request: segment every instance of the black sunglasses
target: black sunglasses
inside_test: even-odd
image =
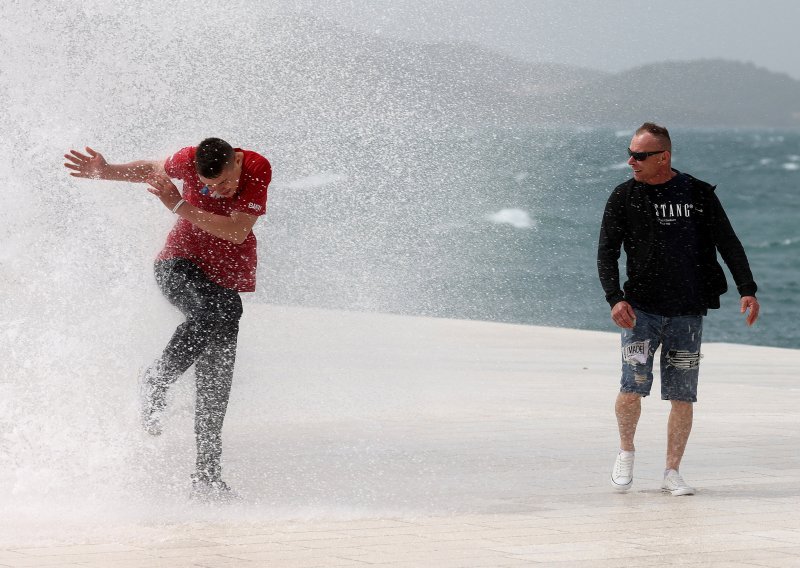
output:
[[[630,157],[639,162],[646,160],[649,156],[656,155],[665,152],[666,150],[655,151],[645,152],[635,152],[628,148],[627,150]]]

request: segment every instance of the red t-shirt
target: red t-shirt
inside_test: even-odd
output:
[[[158,260],[181,258],[190,260],[200,267],[210,280],[221,286],[241,292],[255,291],[257,256],[256,249],[257,245],[256,238],[251,230],[243,243],[238,245],[215,236],[195,226],[186,219],[180,218],[168,235],[165,246],[158,256]],[[170,177],[183,180],[182,196],[189,204],[214,214],[229,216],[234,210],[257,216],[265,214],[268,186],[271,180],[271,166],[267,159],[255,152],[235,148],[235,152],[244,152],[242,171],[236,194],[229,198],[216,198],[207,192],[203,194],[204,183],[200,180],[195,167],[196,147],[185,147],[166,160],[165,171]]]

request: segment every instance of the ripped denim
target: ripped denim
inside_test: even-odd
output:
[[[688,316],[666,317],[647,313],[635,308],[636,322],[633,329],[623,329],[622,334],[622,374],[620,391],[649,396],[653,381],[653,365],[655,352],[660,348],[661,399],[696,402],[699,370],[703,316]]]

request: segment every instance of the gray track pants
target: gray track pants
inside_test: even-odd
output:
[[[155,276],[159,287],[168,300],[184,314],[186,321],[177,327],[158,362],[160,368],[157,400],[163,408],[167,388],[191,366],[195,363],[196,392],[195,429],[197,448],[197,476],[203,481],[219,481],[221,476],[221,433],[229,398],[235,361],[239,323],[243,310],[239,292],[212,283],[202,270],[187,259],[172,259],[155,263]]]

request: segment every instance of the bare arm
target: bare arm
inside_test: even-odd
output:
[[[258,217],[240,212],[232,212],[230,216],[218,215],[210,213],[195,207],[187,203],[183,203],[176,213],[201,229],[215,236],[236,244],[242,244],[251,231]]]
[[[151,176],[164,171],[164,161],[136,161],[125,164],[109,164],[101,154],[86,146],[86,154],[73,150],[63,156],[68,161],[63,164],[68,169],[73,171],[69,175],[76,177],[117,181],[123,181],[143,183]]]
[[[179,204],[182,200],[179,190],[166,174],[153,174],[147,181],[150,186],[148,190],[159,198],[166,207],[204,231],[224,240],[240,245],[250,233],[258,217],[241,212],[235,211],[229,216],[214,214],[193,206],[186,202]]]

